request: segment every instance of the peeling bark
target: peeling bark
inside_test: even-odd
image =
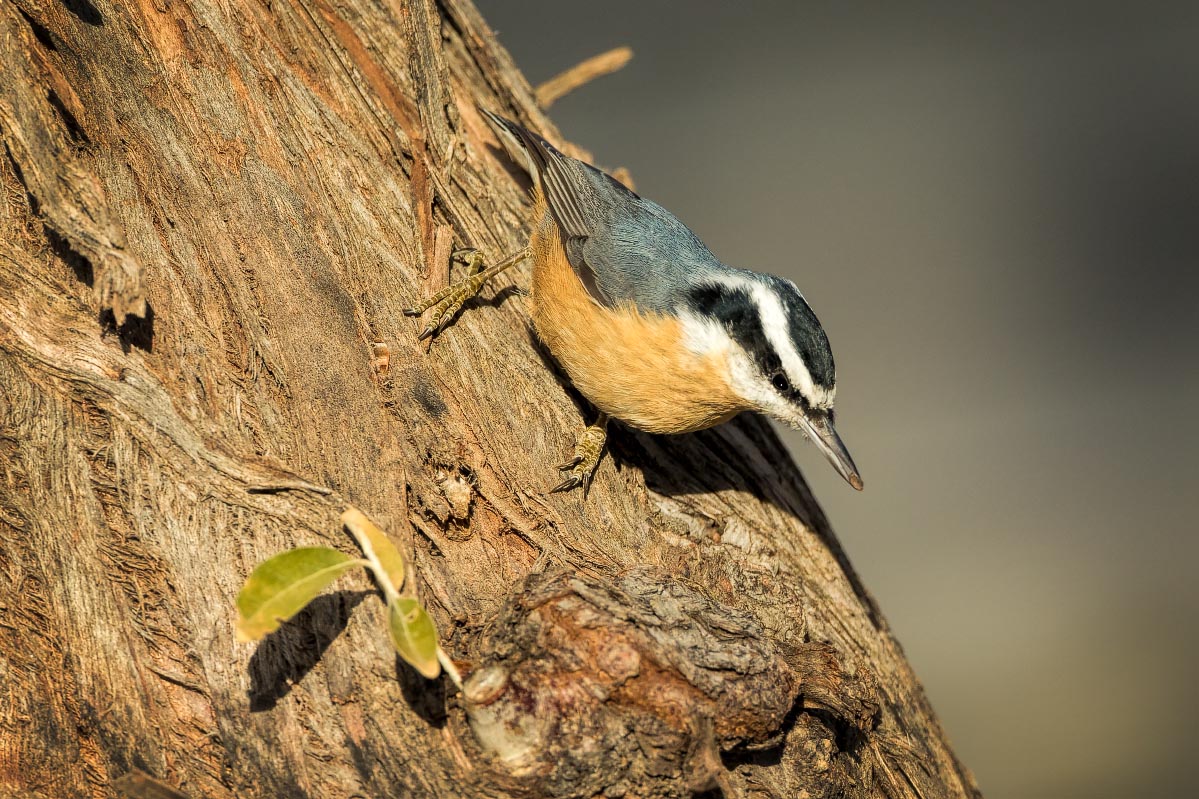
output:
[[[304,796],[684,796],[718,790],[733,796],[975,796],[978,789],[954,756],[909,666],[784,449],[763,421],[749,417],[697,435],[661,439],[617,427],[588,501],[545,493],[582,420],[580,404],[528,330],[525,265],[507,273],[426,351],[402,309],[446,282],[449,249],[474,245],[495,259],[525,244],[529,201],[475,108],[483,103],[560,140],[523,79],[468,1],[240,3],[3,0],[0,12],[0,794],[18,796],[133,796],[153,788],[193,797]],[[370,582],[353,575],[258,646],[235,643],[233,598],[258,561],[293,545],[353,547],[337,519],[346,502],[366,510],[411,558],[421,596],[440,627],[444,648],[471,671],[463,693],[410,672],[390,652]]]

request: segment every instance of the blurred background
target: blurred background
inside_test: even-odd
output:
[[[1104,5],[1100,3],[896,4],[870,10],[829,3],[478,0],[484,14],[534,86],[595,53],[627,43],[637,54],[629,66],[558,101],[551,113],[567,137],[592,151],[601,166],[628,166],[641,193],[673,210],[726,262],[794,278],[824,323],[838,360],[838,424],[866,479],[862,495],[848,488],[810,445],[785,435],[860,574],[883,607],[961,756],[990,799],[1195,796],[1199,660],[1199,217],[1199,3]]]

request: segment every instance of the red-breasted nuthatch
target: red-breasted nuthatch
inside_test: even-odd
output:
[[[583,432],[572,460],[558,468],[567,474],[555,491],[588,485],[604,448],[608,416],[650,433],[686,433],[721,423],[744,411],[759,411],[807,433],[840,474],[857,490],[863,481],[834,427],[835,369],[828,338],[804,297],[790,280],[724,265],[686,226],[659,205],[642,198],[603,171],[560,152],[539,135],[481,108],[509,156],[529,173],[534,183],[533,231],[527,248],[486,269],[477,250],[460,251],[454,255],[470,264],[469,276],[407,312],[413,316],[433,308],[432,320],[421,334],[421,339],[440,331],[486,280],[529,256],[533,261],[532,314],[536,331],[580,392],[600,411],[600,421]]]

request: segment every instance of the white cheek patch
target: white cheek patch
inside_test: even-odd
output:
[[[690,351],[700,356],[723,355],[729,371],[727,375],[730,387],[734,392],[753,406],[760,408],[773,407],[773,402],[778,399],[777,393],[761,376],[748,355],[729,335],[723,325],[716,321],[702,318],[685,311],[679,317],[683,327],[683,344]]]
[[[788,418],[795,413],[787,401],[778,393],[768,381],[764,380],[750,356],[741,347],[731,347],[727,359],[730,372],[730,384],[735,392],[756,408],[778,418]]]
[[[719,322],[700,318],[689,312],[682,312],[679,316],[683,329],[683,341],[685,348],[698,355],[717,355],[732,349],[733,341],[724,328]]]

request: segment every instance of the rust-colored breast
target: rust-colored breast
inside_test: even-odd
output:
[[[530,241],[534,264],[532,299],[534,324],[539,335],[581,393],[599,409],[639,429],[655,433],[684,433],[722,423],[748,406],[728,388],[723,353],[696,355],[682,345],[682,326],[675,317],[643,314],[632,304],[611,309],[594,302],[566,258],[555,223],[538,196],[535,218],[539,221]]]

